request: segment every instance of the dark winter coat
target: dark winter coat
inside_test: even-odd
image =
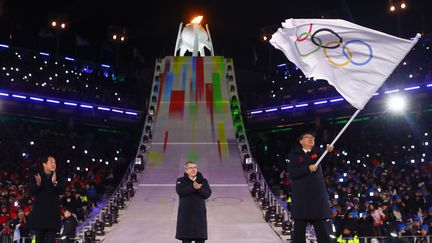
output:
[[[31,175],[29,184],[30,188],[30,193],[35,195],[35,199],[33,203],[33,208],[31,214],[29,215],[28,226],[30,229],[37,230],[56,230],[60,229],[61,225],[61,219],[60,202],[59,195],[64,193],[65,189],[63,185],[62,180],[57,176],[57,184],[58,185],[54,186],[51,180],[52,174],[47,176],[44,172],[40,173],[41,177],[41,184],[38,186],[34,177],[34,175]]]
[[[289,154],[288,170],[287,170],[292,180],[292,191],[291,198],[292,196],[291,217],[292,219],[313,220],[326,219],[330,218],[330,206],[324,178],[321,166],[319,164],[317,171],[313,173],[310,172],[309,165],[314,164],[319,159],[321,152],[314,147],[310,152],[306,154],[301,147],[298,147]]]
[[[206,179],[198,171],[196,181],[203,186],[198,190],[193,187],[193,182],[185,172],[183,177],[178,178],[176,184],[176,191],[179,196],[179,204],[177,220],[176,239],[208,239],[207,230],[207,221],[205,200],[209,198],[212,192]]]
[[[71,242],[72,243],[76,241],[72,240],[75,238],[76,234],[76,228],[78,224],[76,217],[73,215],[69,216],[71,217],[65,218],[63,219],[62,224],[62,229],[60,234],[60,238],[66,236],[66,239],[61,242],[63,243],[63,242],[67,243]]]

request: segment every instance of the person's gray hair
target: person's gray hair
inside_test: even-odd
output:
[[[190,161],[186,161],[184,165],[185,170],[186,170],[189,164],[193,164],[197,165],[194,161],[188,160]]]

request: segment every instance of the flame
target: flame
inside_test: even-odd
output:
[[[203,16],[198,16],[196,17],[190,22],[196,24],[200,24],[201,20],[202,22]]]

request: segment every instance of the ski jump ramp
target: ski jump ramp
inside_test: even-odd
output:
[[[192,160],[198,164],[198,169],[208,180],[213,193],[207,201],[208,243],[249,243],[253,242],[260,243],[282,242],[278,236],[264,220],[261,212],[251,196],[241,164],[241,158],[235,134],[230,105],[231,96],[227,79],[227,59],[221,56],[199,57],[175,57],[167,57],[157,62],[155,70],[154,87],[150,102],[155,108],[152,125],[152,138],[147,149],[145,170],[141,173],[135,195],[128,204],[118,222],[106,236],[104,242],[140,242],[163,243],[179,242],[175,238],[178,198],[175,189],[175,180],[183,175],[185,161]]]

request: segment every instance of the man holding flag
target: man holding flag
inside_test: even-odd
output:
[[[282,51],[290,61],[294,63],[308,78],[325,79],[357,110],[329,146],[333,146],[338,139],[368,102],[416,43],[420,37],[420,33],[412,40],[403,39],[345,21],[336,19],[287,19],[272,37],[270,43],[276,48]],[[315,171],[326,154],[331,151],[326,150],[314,164]],[[304,238],[294,238],[294,243],[304,242]]]
[[[304,132],[299,138],[300,147],[295,148],[288,156],[288,172],[292,180],[292,194],[291,217],[294,221],[294,235],[292,238],[294,243],[305,242],[306,227],[308,223],[312,224],[316,233],[318,242],[323,243],[329,243],[330,239],[325,224],[325,220],[330,218],[330,204],[327,193],[324,176],[321,166],[315,164],[321,151],[315,147],[315,138],[313,133],[309,132]],[[326,151],[332,152],[334,148],[329,144]]]

